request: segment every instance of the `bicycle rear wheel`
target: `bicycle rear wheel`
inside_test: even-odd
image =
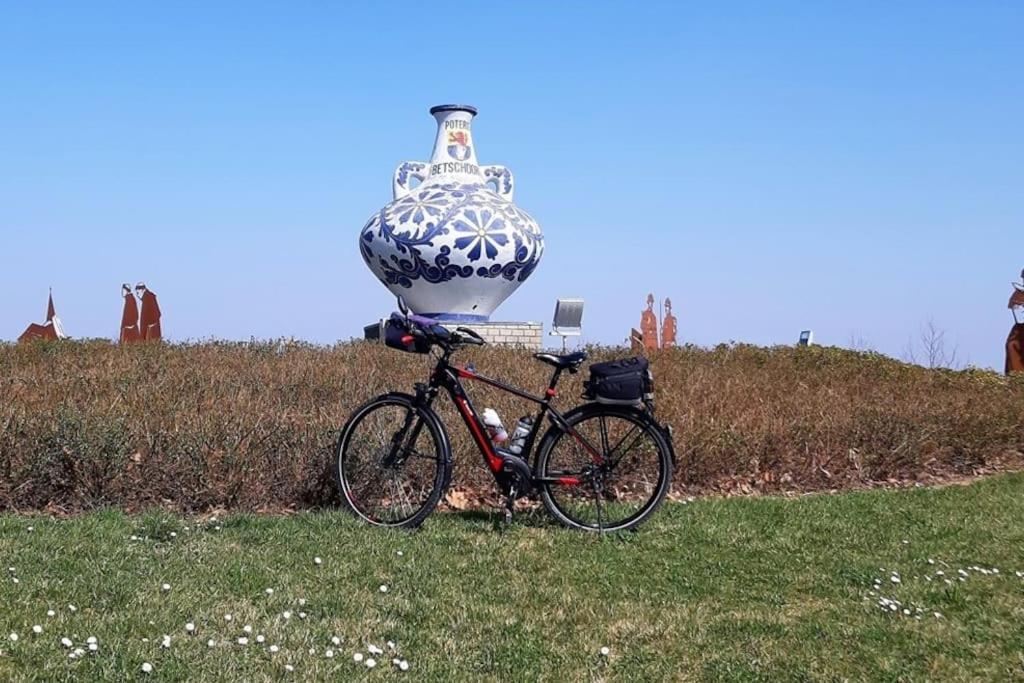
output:
[[[336,446],[335,473],[340,494],[347,508],[360,519],[377,526],[413,528],[420,525],[436,506],[450,478],[451,462],[448,444],[437,416],[428,409],[415,406],[413,397],[403,394],[388,394],[372,400],[355,411],[344,428]]]
[[[537,470],[542,479],[541,498],[548,511],[565,526],[589,531],[616,531],[630,529],[641,523],[653,513],[669,490],[673,466],[670,448],[662,431],[648,415],[636,409],[596,404],[589,404],[565,416],[573,434],[554,425],[550,428],[542,441],[538,457]]]

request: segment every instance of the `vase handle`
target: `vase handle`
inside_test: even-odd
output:
[[[414,189],[411,185],[412,180],[416,179],[422,183],[427,178],[427,164],[423,162],[411,161],[406,161],[396,168],[393,179],[393,190],[394,198],[398,199],[407,195]]]
[[[500,165],[491,165],[480,168],[489,185],[493,180],[496,187],[497,194],[508,201],[512,201],[514,189],[514,179],[512,173],[507,167]]]

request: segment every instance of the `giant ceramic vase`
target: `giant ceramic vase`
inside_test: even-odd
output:
[[[543,239],[536,221],[512,203],[514,186],[513,174],[501,165],[479,166],[470,126],[477,109],[464,105],[440,105],[429,110],[437,122],[437,132],[430,162],[405,161],[396,169],[393,181],[394,200],[371,217],[360,233],[360,252],[371,270],[391,292],[402,296],[412,312],[444,321],[486,322],[496,308],[534,271],[543,253]]]

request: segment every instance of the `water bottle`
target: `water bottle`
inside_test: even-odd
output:
[[[508,435],[497,412],[493,408],[488,408],[483,411],[483,421],[492,442],[496,445],[502,443],[508,439]]]
[[[526,440],[533,428],[533,418],[530,416],[522,416],[517,422],[509,442],[509,451],[514,454],[519,455],[525,446]]]

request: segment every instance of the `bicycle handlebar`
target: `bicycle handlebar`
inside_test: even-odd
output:
[[[432,319],[414,315],[407,315],[406,319],[409,334],[415,337],[420,338],[449,350],[456,345],[472,345],[481,346],[487,343],[475,330],[460,326],[453,332]]]

